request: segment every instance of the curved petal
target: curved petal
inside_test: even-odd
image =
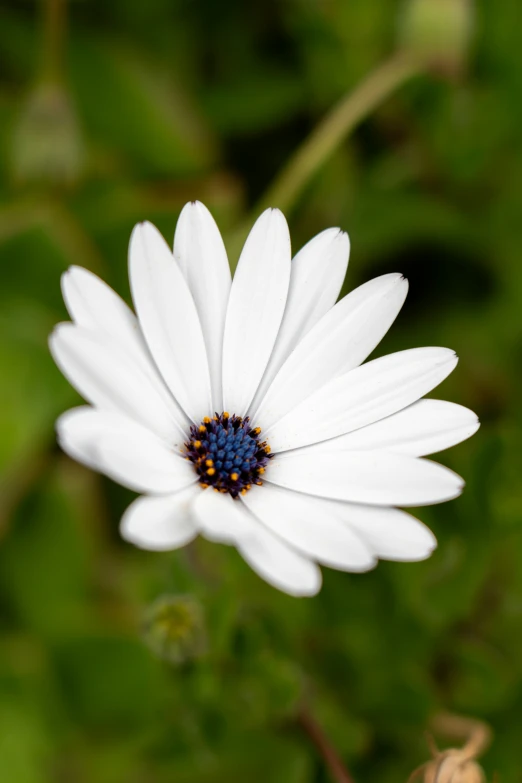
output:
[[[266,475],[271,483],[301,492],[328,498],[372,505],[418,506],[434,504],[457,497],[462,492],[464,481],[449,469],[434,462],[386,452],[330,452],[322,451],[316,456],[311,449],[277,455],[271,462]]]
[[[61,282],[62,292],[65,303],[72,320],[78,325],[90,329],[103,332],[115,338],[128,347],[131,351],[135,349],[137,335],[139,328],[136,317],[128,306],[107,284],[94,274],[83,268],[76,266],[72,266],[62,275]]]
[[[480,424],[476,415],[470,410],[460,405],[445,401],[429,399],[423,399],[384,419],[331,440],[316,444],[314,448],[335,451],[381,450],[418,457],[424,456],[444,450],[470,437],[478,430]]]
[[[375,279],[354,290],[332,308],[297,346],[280,370],[262,402],[255,418],[263,429],[268,429],[296,406],[333,379],[344,374],[361,364],[381,340],[395,319],[403,304],[408,290],[408,283],[401,274],[389,274]]]
[[[171,407],[157,388],[149,373],[121,350],[119,345],[100,333],[67,323],[58,325],[50,337],[50,350],[57,365],[70,382],[87,401],[100,408],[125,414],[135,421],[149,427],[177,447],[181,447],[185,436],[176,419]]]
[[[102,334],[127,354],[129,359],[137,363],[142,371],[146,373],[181,429],[185,429],[188,423],[188,419],[167,388],[154,363],[142,334],[137,318],[128,306],[110,287],[94,274],[80,267],[72,266],[62,276],[61,283],[64,300],[72,320],[79,326]]]
[[[249,522],[245,523],[244,515],[238,512],[239,503],[228,496],[210,488],[200,492],[193,505],[192,512],[197,522],[200,532],[209,540],[221,543],[235,545],[242,539],[248,536],[253,527]]]
[[[369,362],[331,381],[295,408],[264,433],[268,438],[273,452],[279,452],[330,439],[380,420],[410,405],[438,385],[454,369],[458,360],[453,351],[443,348],[428,347],[408,350],[392,354]]]
[[[321,572],[317,565],[301,555],[264,527],[239,501],[235,501],[227,494],[206,490],[197,499],[192,508],[201,533],[211,540],[227,543],[234,543],[245,560],[258,575],[270,584],[287,593],[297,596],[314,595],[319,591],[321,584]]]
[[[310,240],[296,255],[292,261],[288,297],[280,329],[265,373],[251,405],[251,411],[256,410],[282,365],[298,344],[315,325],[335,304],[344,280],[348,264],[350,245],[348,235],[337,228],[330,228],[322,232]]]
[[[120,525],[120,535],[126,540],[140,548],[153,551],[167,551],[179,548],[185,545],[195,538],[198,532],[196,525],[190,514],[190,506],[199,488],[192,486],[176,493],[162,496],[144,496],[137,499],[128,507],[123,516]]]
[[[231,412],[241,416],[245,415],[265,371],[281,324],[289,287],[291,255],[289,233],[285,218],[279,210],[269,209],[263,213],[252,228],[242,251],[232,284],[226,318],[223,352],[223,389],[224,407]]]
[[[335,507],[322,500],[281,488],[266,483],[261,487],[254,487],[240,499],[254,515],[270,530],[300,552],[328,566],[347,571],[367,571],[377,563],[371,550],[357,534],[339,519],[335,512]]]
[[[195,302],[204,336],[209,366],[213,401],[212,410],[223,411],[222,388],[222,360],[224,327],[231,282],[231,275],[226,250],[219,230],[211,214],[202,203],[196,201],[188,204],[183,208],[177,224],[174,241],[174,256],[187,282]]]
[[[362,538],[374,554],[381,559],[400,561],[416,561],[425,559],[431,555],[437,545],[436,538],[426,525],[409,514],[399,509],[393,508],[361,505],[328,501],[333,507],[334,512]]]
[[[135,227],[131,239],[129,253],[130,280],[133,299],[142,329],[150,351],[162,375],[175,398],[186,413],[195,421],[200,421],[203,417],[212,413],[212,404],[209,371],[204,339],[195,304],[186,282],[168,246],[156,228],[149,223],[143,223]]]
[[[197,481],[197,476],[187,461],[177,454],[164,442],[146,428],[117,413],[96,410],[88,407],[81,407],[67,412],[57,422],[58,439],[62,448],[74,458],[107,475],[123,485],[138,492],[165,493],[174,492]]]

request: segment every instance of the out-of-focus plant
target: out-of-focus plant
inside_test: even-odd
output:
[[[173,596],[167,595],[158,597],[147,610],[143,630],[146,643],[157,656],[173,664],[180,664],[197,658],[204,654],[206,647],[206,637],[202,606],[193,596]]]
[[[433,730],[444,734],[466,738],[465,744],[460,749],[452,748],[440,752],[432,740],[432,753],[433,759],[414,771],[410,778],[411,783],[422,776],[424,783],[485,783],[485,776],[483,771],[476,760],[488,747],[491,737],[491,732],[488,726],[480,721],[449,714],[440,714],[433,720]]]
[[[399,45],[434,71],[449,76],[456,76],[462,73],[468,61],[470,42],[473,29],[473,10],[472,0],[408,0],[404,8],[399,29]]]

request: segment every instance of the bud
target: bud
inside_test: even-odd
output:
[[[401,48],[426,63],[428,67],[446,76],[457,76],[463,71],[467,59],[473,23],[472,0],[408,0],[403,13],[399,33],[399,41]]]
[[[45,82],[36,87],[29,96],[21,111],[19,118],[14,130],[12,153],[12,170],[15,181],[57,185],[71,185],[77,180],[81,172],[83,157],[83,147],[77,120],[67,92],[59,83]]]
[[[206,649],[206,638],[204,618],[201,604],[192,596],[176,595],[172,596],[166,595],[158,598],[148,609],[145,617],[143,630],[145,641],[153,653],[160,658],[174,664],[180,664],[201,657]]]

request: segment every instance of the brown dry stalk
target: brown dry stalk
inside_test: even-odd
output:
[[[429,738],[433,758],[415,770],[409,778],[409,783],[422,776],[424,783],[485,783],[485,777],[483,771],[476,761],[477,757],[485,751],[491,739],[491,729],[484,723],[477,720],[447,713],[440,713],[432,720],[432,730],[438,734],[443,734],[464,742],[463,746],[458,749],[453,748],[443,751],[439,751],[432,738]]]
[[[329,770],[335,783],[354,783],[354,781],[344,764],[338,753],[331,743],[329,739],[309,711],[303,708],[298,718],[298,722],[301,727],[313,744]]]

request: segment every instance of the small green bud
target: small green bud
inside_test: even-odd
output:
[[[31,93],[23,106],[14,131],[12,151],[12,170],[15,181],[22,183],[30,182],[34,183],[70,186],[77,180],[81,172],[83,161],[83,147],[79,127],[67,91],[57,83],[46,82],[39,85]]]
[[[412,54],[432,69],[447,76],[458,76],[466,65],[473,24],[472,0],[408,0],[403,12],[399,33],[399,42],[402,49]]]
[[[147,611],[143,627],[145,641],[153,653],[160,658],[174,664],[180,664],[201,657],[206,650],[206,639],[205,624],[201,605],[193,596],[179,595],[164,595],[154,601]]]

